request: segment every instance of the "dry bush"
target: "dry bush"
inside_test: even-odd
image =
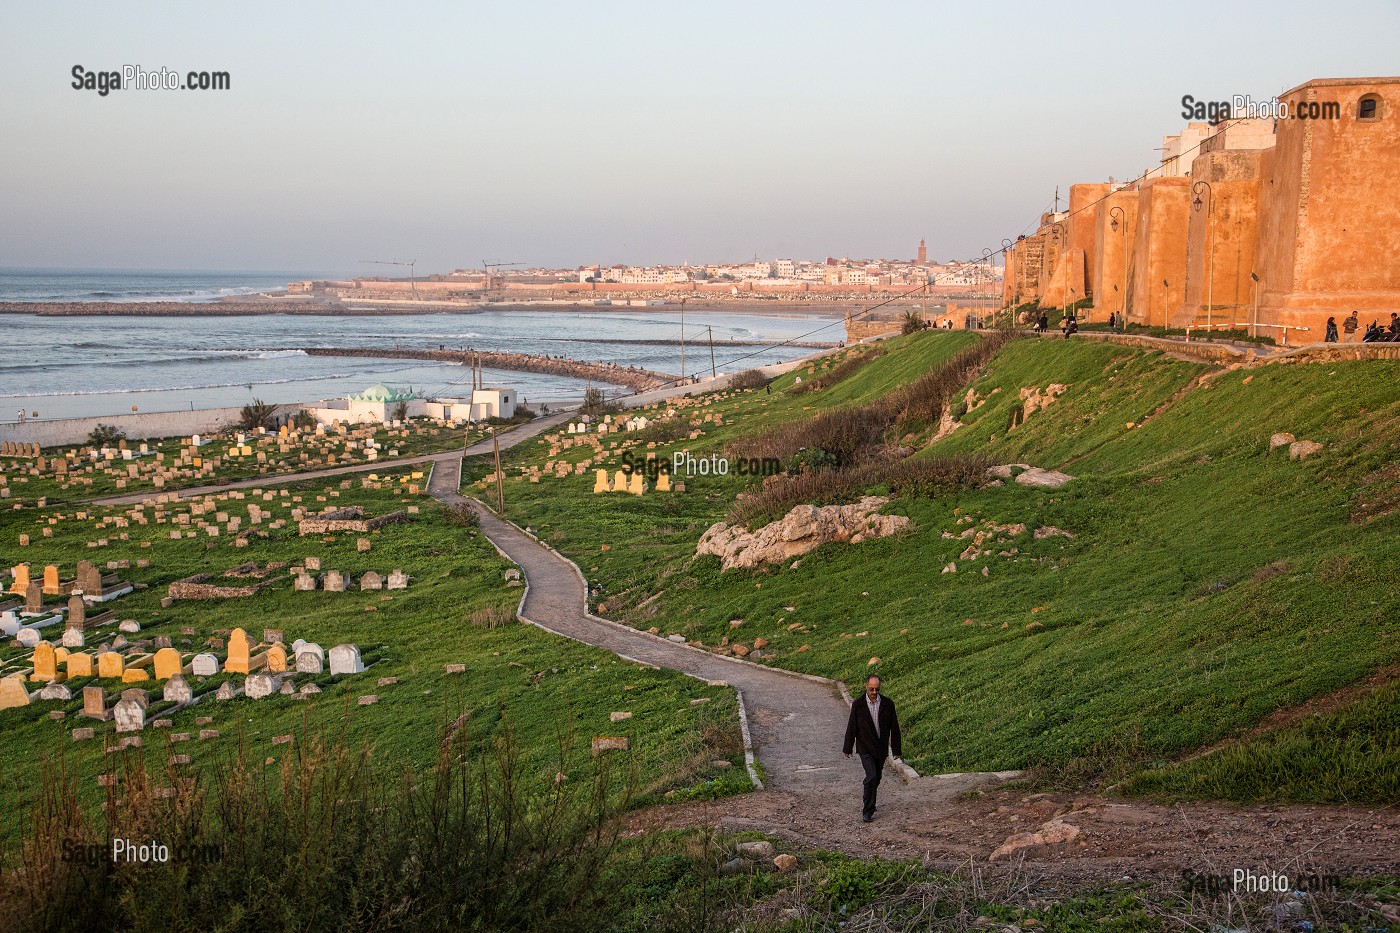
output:
[[[833,367],[798,384],[795,384],[788,390],[795,394],[803,394],[821,391],[842,381],[867,364],[884,355],[887,351],[882,347],[871,347],[861,352],[854,352]]]
[[[488,629],[493,629],[513,623],[516,617],[513,609],[499,606],[486,606],[474,610],[469,617],[469,621],[472,625]]]
[[[748,390],[763,388],[769,383],[770,379],[757,369],[750,369],[733,375],[728,382],[728,389]]]
[[[894,495],[909,497],[934,495],[954,489],[975,487],[986,480],[989,461],[980,456],[960,454],[946,457],[924,457],[866,463],[858,466],[806,472],[771,478],[757,492],[740,497],[731,510],[729,520],[749,525],[757,521],[776,520],[800,504],[822,505],[855,500],[871,487],[885,486]]]
[[[1004,332],[989,332],[975,346],[962,351],[945,363],[919,377],[916,381],[872,402],[844,407],[821,413],[809,420],[785,425],[759,436],[744,438],[731,445],[730,453],[742,457],[772,457],[785,461],[804,449],[820,449],[833,456],[840,467],[847,467],[870,460],[879,452],[886,432],[897,426],[902,434],[918,426],[936,423],[956,392],[974,376],[1012,337]]]

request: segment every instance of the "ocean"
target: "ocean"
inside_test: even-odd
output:
[[[96,417],[132,412],[240,406],[255,398],[274,403],[306,402],[356,393],[375,383],[412,387],[431,395],[450,395],[469,384],[469,370],[460,366],[415,361],[307,356],[305,347],[469,348],[549,354],[680,374],[681,347],[645,341],[677,341],[681,335],[679,308],[655,307],[599,312],[524,311],[340,317],[297,315],[201,316],[198,301],[281,288],[299,274],[0,270],[0,301],[178,300],[191,302],[189,317],[0,315],[0,421],[15,421],[21,408],[29,418]],[[717,312],[691,306],[685,310],[686,374],[709,374],[712,337],[716,371],[733,372],[804,355],[812,350],[792,347],[725,346],[735,340],[785,340],[838,341],[845,336],[838,317]],[[515,387],[530,406],[568,404],[581,398],[585,384],[577,379],[538,374],[487,370],[488,384]]]

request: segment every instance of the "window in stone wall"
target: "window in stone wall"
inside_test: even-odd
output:
[[[1359,120],[1372,121],[1380,119],[1381,113],[1381,101],[1378,95],[1366,95],[1359,100],[1357,113]]]

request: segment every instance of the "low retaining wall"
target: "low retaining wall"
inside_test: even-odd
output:
[[[1146,349],[1159,350],[1213,362],[1234,363],[1244,362],[1253,358],[1254,353],[1233,346],[1209,342],[1176,340],[1139,335],[1102,333],[1089,331],[1081,331],[1068,339],[1089,339]],[[1043,339],[1065,339],[1062,334],[1045,334]]]
[[[0,441],[12,441],[22,443],[38,443],[42,447],[84,444],[91,432],[100,424],[111,425],[120,429],[128,440],[138,440],[209,433],[234,425],[240,417],[241,408],[218,408],[187,411],[136,413],[97,417],[26,421],[22,423],[0,424]],[[280,417],[300,410],[303,406],[299,404],[276,406],[273,417]]]

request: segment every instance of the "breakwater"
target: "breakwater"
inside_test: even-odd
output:
[[[312,356],[356,357],[408,359],[469,365],[474,361],[484,368],[551,374],[618,385],[638,392],[653,389],[676,381],[676,377],[670,374],[633,367],[625,367],[612,363],[591,362],[547,355],[489,351],[404,349],[400,348],[304,348],[304,352]]]

